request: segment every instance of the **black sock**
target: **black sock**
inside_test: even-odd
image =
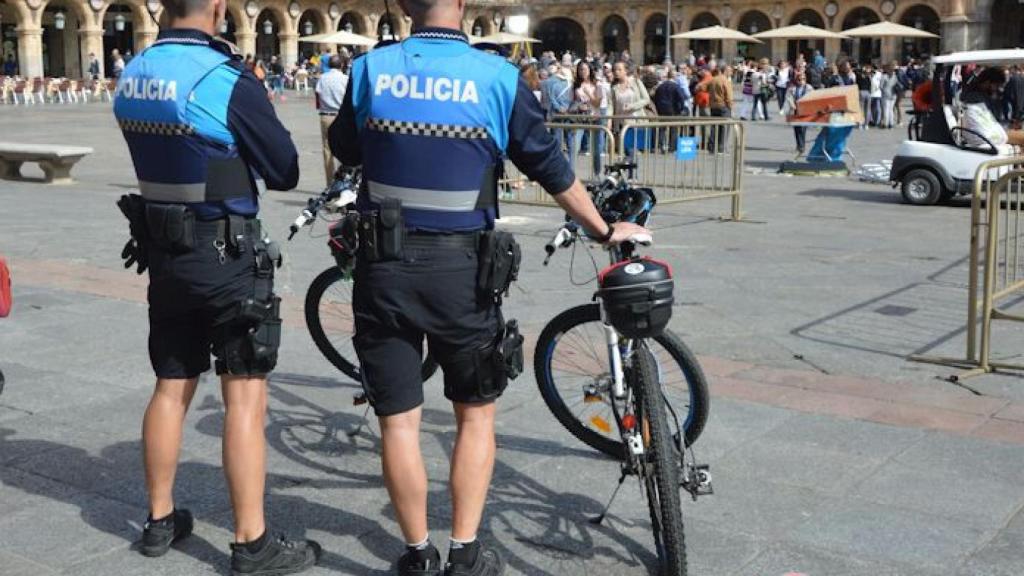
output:
[[[467,566],[472,566],[477,560],[480,550],[480,544],[478,540],[467,543],[452,542],[449,549],[448,562],[452,564]]]
[[[172,520],[175,514],[176,510],[172,509],[171,513],[163,517],[158,519],[153,519],[151,515],[148,521],[151,524],[159,524],[166,523]]]
[[[263,534],[258,538],[252,541],[248,542],[244,544],[246,551],[250,553],[256,553],[260,551],[265,547],[267,540],[267,534],[266,529]]]

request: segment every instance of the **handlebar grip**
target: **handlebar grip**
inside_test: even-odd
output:
[[[299,229],[298,227],[293,224],[293,225],[290,226],[290,233],[288,237],[288,241],[291,241],[297,233]]]
[[[629,241],[638,244],[645,246],[649,246],[653,244],[653,237],[649,234],[636,234],[630,237],[629,236]]]

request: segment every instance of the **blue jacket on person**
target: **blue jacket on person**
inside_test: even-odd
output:
[[[553,75],[541,82],[541,86],[542,102],[549,115],[558,115],[567,113],[572,104],[574,94],[573,87],[569,81],[556,75]]]
[[[544,125],[543,113],[528,86],[519,77],[518,69],[500,57],[472,48],[463,32],[439,28],[422,28],[402,42],[375,49],[354,61],[342,109],[328,133],[332,151],[345,166],[362,165],[364,186],[356,206],[363,212],[377,209],[385,198],[400,199],[406,228],[431,232],[463,232],[492,228],[497,214],[497,182],[505,156],[552,194],[567,190],[576,177]]]
[[[258,211],[258,196],[264,188],[283,190],[294,188],[298,179],[298,155],[287,130],[279,123],[262,84],[245,67],[229,46],[196,29],[170,29],[161,31],[155,43],[129,62],[119,79],[113,109],[131,153],[142,196],[152,202],[188,204],[202,220],[212,220],[231,214],[254,217]]]

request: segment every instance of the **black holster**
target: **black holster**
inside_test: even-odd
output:
[[[406,231],[402,214],[402,204],[400,199],[390,198],[385,198],[380,204],[379,210],[364,213],[359,222],[359,239],[360,257],[369,262],[376,262],[398,260],[404,258],[404,243]]]
[[[479,264],[477,278],[477,287],[481,295],[500,304],[503,296],[508,296],[511,284],[517,280],[521,261],[521,248],[511,233],[498,230],[490,230],[481,235],[478,259]]]

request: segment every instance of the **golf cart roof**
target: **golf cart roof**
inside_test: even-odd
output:
[[[1001,64],[1024,63],[1024,49],[1016,48],[1012,49],[984,50],[957,52],[938,56],[933,59],[933,63],[938,64],[953,65],[968,64],[972,63],[977,64]]]

